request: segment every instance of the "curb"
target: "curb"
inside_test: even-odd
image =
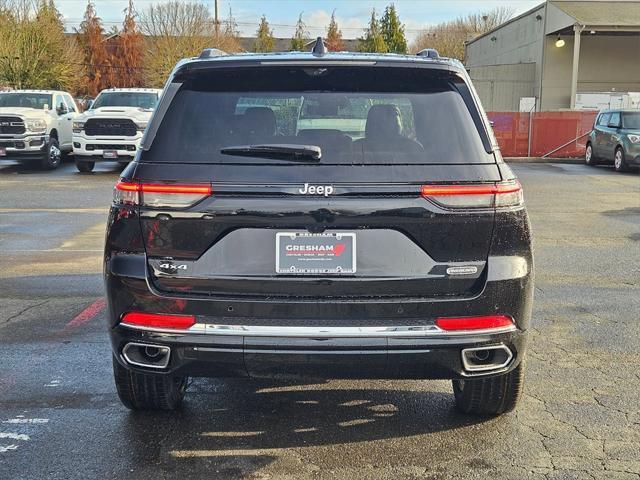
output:
[[[584,164],[584,160],[581,158],[561,158],[539,157],[505,157],[504,159],[505,163],[545,163],[568,164]]]

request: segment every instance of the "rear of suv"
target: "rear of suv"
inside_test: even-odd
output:
[[[115,188],[106,241],[105,270],[115,381],[121,401],[132,409],[174,409],[181,403],[189,377],[253,376],[268,377],[452,379],[456,405],[464,412],[494,416],[515,408],[523,386],[525,346],[532,306],[533,268],[529,225],[520,185],[502,157],[465,69],[459,62],[439,57],[329,53],[321,52],[261,55],[213,56],[210,51],[179,63],[172,73],[147,130],[138,156],[124,171]]]

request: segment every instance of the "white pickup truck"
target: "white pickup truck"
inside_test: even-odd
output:
[[[7,92],[0,92],[0,160],[6,159],[24,162],[38,162],[43,169],[55,169],[61,164],[63,154],[72,152],[72,124],[79,112],[78,107],[73,98],[68,92],[49,90],[16,90]]]
[[[133,159],[140,145],[144,131],[160,96],[161,90],[155,89],[129,88],[114,88],[101,91],[90,108],[76,119],[73,124],[73,150],[77,168],[81,172],[92,172],[96,161],[117,161],[125,164]]]

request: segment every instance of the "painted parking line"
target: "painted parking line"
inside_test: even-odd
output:
[[[20,214],[29,213],[72,213],[76,214],[81,213],[109,213],[109,207],[94,207],[92,208],[0,208],[0,213],[22,213]]]
[[[88,322],[97,315],[105,308],[106,304],[106,300],[103,298],[99,298],[87,307],[75,317],[65,325],[64,332],[67,332],[76,328]]]

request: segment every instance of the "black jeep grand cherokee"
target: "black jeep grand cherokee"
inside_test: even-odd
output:
[[[200,57],[181,61],[172,73],[145,136],[141,153],[125,170],[115,188],[106,241],[105,268],[115,379],[121,402],[133,409],[175,409],[182,400],[189,376],[304,376],[328,378],[452,379],[456,403],[463,412],[495,415],[514,409],[523,387],[523,361],[532,303],[533,269],[529,224],[520,185],[501,157],[489,124],[462,64],[433,54],[411,56],[328,53],[317,47],[313,53],[223,55],[207,49]]]

